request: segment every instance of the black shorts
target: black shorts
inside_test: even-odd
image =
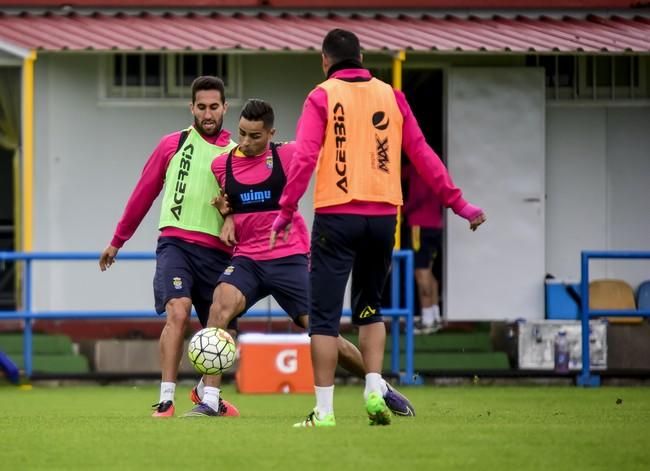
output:
[[[338,336],[344,294],[349,276],[352,271],[352,322],[356,325],[364,325],[383,321],[380,311],[381,299],[391,266],[396,224],[396,216],[371,216],[340,214],[317,214],[314,218],[311,245],[311,266],[310,279],[311,287],[310,334]]]
[[[411,240],[410,241],[414,254],[414,265],[416,269],[432,268],[441,253],[442,245],[442,229],[425,228],[418,226],[413,226],[409,228]]]
[[[221,275],[230,262],[230,254],[217,249],[213,249],[189,243],[173,237],[160,237],[156,251],[156,269],[153,282],[155,302],[155,308],[158,314],[164,313],[167,302],[171,299],[186,297],[191,299],[198,316],[201,325],[205,327],[207,322],[215,288]]]
[[[302,326],[298,321],[299,317],[308,313],[310,296],[309,283],[308,260],[307,255],[293,255],[277,259],[257,261],[247,257],[241,256],[234,257],[219,279],[219,283],[227,283],[236,287],[244,296],[246,300],[246,310],[265,297],[271,295],[298,326]]]

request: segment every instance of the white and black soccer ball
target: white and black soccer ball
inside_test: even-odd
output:
[[[233,366],[236,354],[236,345],[231,335],[226,331],[219,328],[209,327],[201,330],[194,334],[189,343],[188,350],[188,355],[191,362],[197,371],[203,374],[214,375],[219,375]]]

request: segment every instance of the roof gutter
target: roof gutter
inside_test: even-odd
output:
[[[7,42],[0,39],[0,52],[5,52],[12,55],[17,56],[23,59],[28,56],[30,52],[29,49],[26,49]]]

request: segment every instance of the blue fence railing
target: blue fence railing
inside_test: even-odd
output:
[[[582,251],[581,256],[581,337],[582,361],[582,369],[580,374],[577,379],[577,384],[581,386],[600,386],[600,375],[591,374],[590,367],[590,361],[589,322],[590,318],[599,316],[618,317],[626,317],[630,316],[639,317],[650,317],[650,310],[591,310],[589,307],[589,263],[590,259],[650,259],[650,252],[646,251]]]
[[[0,264],[10,261],[23,263],[23,278],[22,309],[13,311],[0,311],[0,320],[20,320],[24,321],[23,338],[24,369],[27,376],[32,376],[32,359],[33,321],[39,319],[97,319],[120,318],[145,318],[158,317],[153,310],[118,310],[110,311],[90,310],[76,311],[72,310],[46,311],[35,312],[33,308],[33,295],[34,289],[32,276],[33,262],[40,261],[98,261],[100,254],[93,252],[62,252],[58,253],[34,252],[0,252]],[[414,372],[414,346],[413,329],[414,295],[413,274],[414,266],[412,250],[398,250],[393,253],[393,261],[391,277],[391,305],[382,308],[382,314],[391,319],[391,373],[399,377],[402,384],[418,384],[422,381]],[[119,260],[154,260],[155,254],[147,252],[122,252],[118,256]],[[250,310],[245,317],[277,317],[286,316],[283,310]],[[401,346],[400,323],[401,318],[405,319],[404,351],[405,361],[401,362]],[[350,310],[346,309],[342,314],[350,316]]]

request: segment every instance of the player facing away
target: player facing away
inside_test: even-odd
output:
[[[98,262],[103,272],[113,264],[119,250],[133,235],[159,193],[164,189],[159,225],[160,232],[156,252],[156,268],[153,284],[156,310],[159,314],[166,313],[166,321],[160,337],[161,386],[159,402],[154,405],[153,417],[170,417],[174,415],[174,401],[177,375],[183,349],[184,334],[189,321],[193,304],[203,327],[206,324],[213,293],[219,277],[230,261],[232,250],[218,238],[224,221],[211,205],[211,199],[220,195],[220,189],[215,183],[210,167],[214,156],[229,150],[236,145],[230,138],[230,133],[222,128],[223,117],[227,109],[223,81],[217,77],[204,76],[196,78],[191,86],[192,98],[190,108],[194,121],[192,127],[164,136],[147,161],[139,180],[128,201],[110,244],[102,253]],[[237,408],[223,400],[222,407],[230,415],[238,415]]]
[[[421,312],[420,322],[413,331],[417,334],[429,334],[434,333],[441,329],[443,325],[439,302],[439,295],[441,275],[441,260],[443,229],[444,219],[442,206],[435,195],[412,165],[407,165],[403,170],[403,181],[408,181],[408,194],[403,209],[403,213],[410,238],[410,243],[414,256],[414,272]]]
[[[292,216],[293,230],[286,240],[279,241],[273,249],[269,248],[268,236],[273,222],[278,213],[278,201],[286,181],[286,170],[290,165],[295,147],[291,142],[281,145],[270,142],[275,132],[273,108],[263,100],[247,100],[242,110],[239,125],[239,146],[214,160],[212,167],[214,174],[227,196],[233,211],[235,234],[221,233],[230,242],[236,242],[231,264],[220,277],[207,326],[225,328],[231,321],[262,298],[271,294],[297,325],[304,328],[308,328],[309,290],[309,234],[302,216],[296,211]],[[220,376],[206,376],[204,394],[200,401],[186,416],[219,416]],[[357,348],[343,337],[339,337],[336,347],[341,366],[362,378],[365,374],[361,354]],[[409,400],[381,379],[386,389],[384,400],[396,415],[411,416],[416,414]]]
[[[335,29],[326,34],[322,47],[322,68],[327,78],[307,96],[298,125],[294,159],[280,203],[281,211],[274,222],[270,238],[272,243],[285,233],[316,167],[314,198],[315,213],[311,241],[311,305],[309,313],[312,361],[315,381],[316,407],[296,427],[326,426],[334,422],[334,381],[341,310],[348,277],[352,271],[353,323],[359,326],[360,349],[367,372],[364,393],[367,414],[371,425],[388,425],[392,421],[384,397],[385,387],[381,380],[386,331],[380,310],[381,297],[391,265],[397,209],[402,203],[400,171],[400,153],[402,148],[443,204],[468,221],[473,231],[485,220],[483,210],[464,201],[461,191],[453,183],[440,159],[427,144],[403,94],[375,78],[363,67],[359,38],[350,31]]]

